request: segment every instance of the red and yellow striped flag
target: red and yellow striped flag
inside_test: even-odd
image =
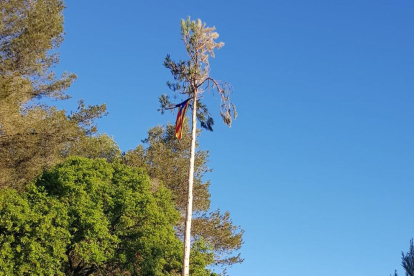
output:
[[[179,139],[181,139],[182,135],[182,130],[185,117],[189,101],[192,98],[190,98],[185,101],[175,106],[179,108],[176,121],[176,137]]]

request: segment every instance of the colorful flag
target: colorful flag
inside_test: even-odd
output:
[[[179,108],[176,121],[176,137],[179,139],[181,139],[182,135],[183,122],[184,122],[185,117],[189,101],[192,98],[190,98],[185,101],[175,106]]]

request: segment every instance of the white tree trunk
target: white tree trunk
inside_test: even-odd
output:
[[[188,183],[188,191],[186,217],[185,227],[184,244],[184,252],[183,263],[182,276],[189,276],[189,263],[190,259],[191,239],[191,227],[192,215],[193,193],[194,167],[195,154],[196,136],[196,112],[197,90],[194,94],[193,104],[192,121],[192,134],[190,156],[189,174]]]

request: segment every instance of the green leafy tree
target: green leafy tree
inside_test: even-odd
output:
[[[103,160],[90,160],[82,158],[71,158],[66,162],[43,174],[35,184],[45,189],[50,197],[56,198],[67,206],[69,217],[69,231],[71,235],[71,242],[67,249],[68,261],[65,265],[65,274],[70,275],[88,275],[92,273],[101,274],[113,273],[115,275],[123,271],[129,271],[138,275],[165,275],[180,268],[179,262],[175,261],[180,257],[179,249],[181,244],[174,234],[173,225],[178,218],[178,214],[172,205],[169,192],[160,185],[156,191],[152,191],[148,177],[142,170],[130,168],[116,163],[110,164]]]
[[[73,156],[61,164],[42,174],[34,184],[29,185],[25,193],[19,194],[16,190],[2,189],[0,195],[0,275],[177,275],[181,272],[182,242],[175,234],[174,225],[179,218],[179,214],[172,203],[170,191],[161,185],[155,187],[150,185],[149,178],[143,169],[131,168],[116,162],[109,164],[103,159],[92,160]],[[206,268],[213,263],[209,253],[205,252],[205,247],[200,246],[193,249],[195,271],[208,275],[212,273]]]
[[[77,141],[80,136],[93,134],[96,130],[93,120],[105,114],[105,105],[91,106],[87,107],[80,101],[78,111],[68,115],[62,110],[43,104],[39,101],[43,97],[59,100],[70,98],[65,92],[76,78],[74,74],[64,73],[61,77],[57,77],[51,69],[59,62],[59,56],[56,50],[62,42],[64,33],[62,12],[64,8],[63,0],[6,0],[0,2],[0,187],[6,186],[21,189],[44,169],[49,168],[61,160],[61,153],[72,143]]]
[[[192,247],[192,253],[190,263],[190,275],[205,276],[219,276],[219,274],[214,273],[204,268],[214,262],[214,255],[212,252],[212,248],[206,244],[202,238],[195,241]]]
[[[45,193],[37,190],[35,186],[31,186],[31,191],[29,194],[22,196],[15,190],[10,189],[0,190],[0,275],[65,275],[61,270],[61,262],[67,261],[66,251],[66,247],[69,243],[70,238],[70,234],[68,230],[68,214],[64,204],[55,199],[47,197]]]

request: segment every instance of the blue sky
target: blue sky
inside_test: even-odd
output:
[[[239,116],[230,130],[219,121],[218,100],[206,94],[206,102],[215,116],[216,124],[214,133],[203,132],[200,142],[202,148],[211,151],[210,165],[214,171],[206,177],[211,180],[212,207],[231,211],[234,223],[245,228],[245,243],[241,251],[246,262],[229,270],[230,276],[283,275],[347,276],[388,275],[396,268],[403,274],[400,264],[401,251],[407,251],[410,238],[414,236],[414,221],[412,217],[412,200],[414,193],[414,108],[414,2],[406,0],[392,1],[337,1],[333,0],[307,1],[233,1],[175,1],[89,0],[85,1],[68,1],[65,13],[65,40],[60,50],[62,63],[55,69],[78,73],[78,80],[67,92],[74,97],[62,106],[70,110],[81,97],[89,104],[106,103],[110,114],[99,122],[99,130],[114,137],[123,151],[136,147],[145,136],[150,127],[176,120],[172,114],[161,115],[157,112],[159,95],[170,92],[164,83],[172,77],[162,64],[167,53],[177,60],[186,57],[180,37],[180,18],[200,18],[210,26],[216,26],[225,47],[216,52],[216,58],[211,63],[213,77],[230,82],[234,86],[233,102],[237,105]]]

